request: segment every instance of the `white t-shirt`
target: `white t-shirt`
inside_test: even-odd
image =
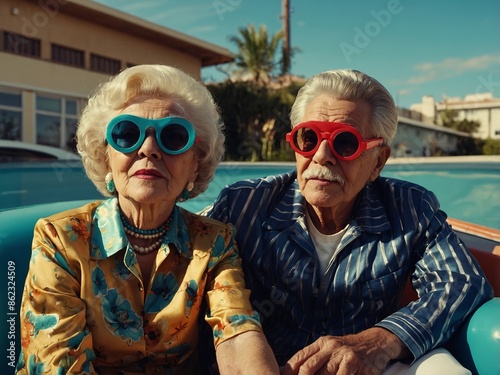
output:
[[[306,221],[308,229],[314,245],[319,262],[320,266],[321,274],[324,275],[330,263],[334,258],[338,251],[338,246],[343,236],[347,229],[348,225],[340,231],[334,234],[328,235],[323,234],[316,228],[311,219],[308,212],[306,210]]]

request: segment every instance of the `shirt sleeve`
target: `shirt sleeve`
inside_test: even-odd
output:
[[[442,345],[447,342],[456,331],[464,320],[480,305],[492,297],[492,289],[477,262],[463,243],[454,232],[446,220],[446,215],[439,208],[439,204],[434,194],[427,192],[422,199],[419,216],[419,232],[414,240],[413,253],[416,260],[415,267],[411,277],[412,284],[418,295],[418,299],[380,322],[377,326],[384,327],[398,336],[406,345],[412,353],[415,360],[430,350]]]
[[[95,373],[91,362],[95,357],[93,350],[92,337],[86,325],[86,310],[84,301],[79,298],[80,286],[79,268],[76,260],[69,259],[55,228],[48,220],[44,219],[38,221],[35,227],[32,252],[20,310],[21,330],[21,355],[18,367],[18,374],[64,373]]]
[[[249,331],[257,331],[262,332],[259,315],[252,307],[249,299],[250,291],[246,289],[241,264],[241,259],[238,253],[234,237],[234,227],[229,223],[215,241],[209,267],[209,273],[207,287],[207,296],[208,310],[206,320],[212,328],[215,346],[241,333]]]

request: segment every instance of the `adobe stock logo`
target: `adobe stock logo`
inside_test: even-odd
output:
[[[500,79],[494,79],[493,74],[494,73],[489,73],[488,77],[486,78],[483,76],[479,76],[477,80],[481,83],[476,87],[475,93],[478,94],[485,92],[495,93],[498,90],[500,90]]]
[[[22,27],[22,35],[32,37],[38,35],[39,29],[45,27],[49,23],[50,19],[54,17],[59,13],[60,5],[64,5],[69,1],[65,0],[39,0],[38,4],[41,10],[36,12],[32,15],[31,20],[26,17],[22,17],[23,26]]]
[[[387,9],[383,9],[378,11],[373,10],[369,12],[373,18],[365,24],[363,28],[357,27],[353,28],[355,33],[352,44],[345,42],[340,43],[339,46],[345,58],[348,63],[352,62],[351,55],[361,53],[363,48],[365,48],[370,44],[372,40],[380,34],[383,28],[387,27],[390,23],[393,15],[396,15],[402,12],[403,8],[399,0],[389,0],[387,4]]]
[[[223,14],[227,12],[231,12],[235,10],[242,2],[242,0],[214,0],[212,4],[214,7],[221,21],[225,20]]]

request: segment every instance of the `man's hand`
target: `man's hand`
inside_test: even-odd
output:
[[[378,375],[382,373],[391,359],[399,359],[411,356],[410,352],[402,342],[392,333],[382,328],[375,327],[360,333],[341,337],[329,336],[324,336],[298,352],[287,362],[282,371],[282,375],[302,375],[323,374],[350,375],[357,374]]]

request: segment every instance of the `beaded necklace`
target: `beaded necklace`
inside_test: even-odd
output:
[[[120,216],[124,229],[127,234],[139,239],[157,239],[154,243],[149,246],[144,247],[136,245],[132,245],[133,249],[138,253],[142,255],[148,254],[160,248],[162,241],[163,237],[169,228],[172,218],[170,215],[169,219],[163,224],[158,228],[154,229],[144,230],[131,225],[126,219],[122,212],[120,212]]]

